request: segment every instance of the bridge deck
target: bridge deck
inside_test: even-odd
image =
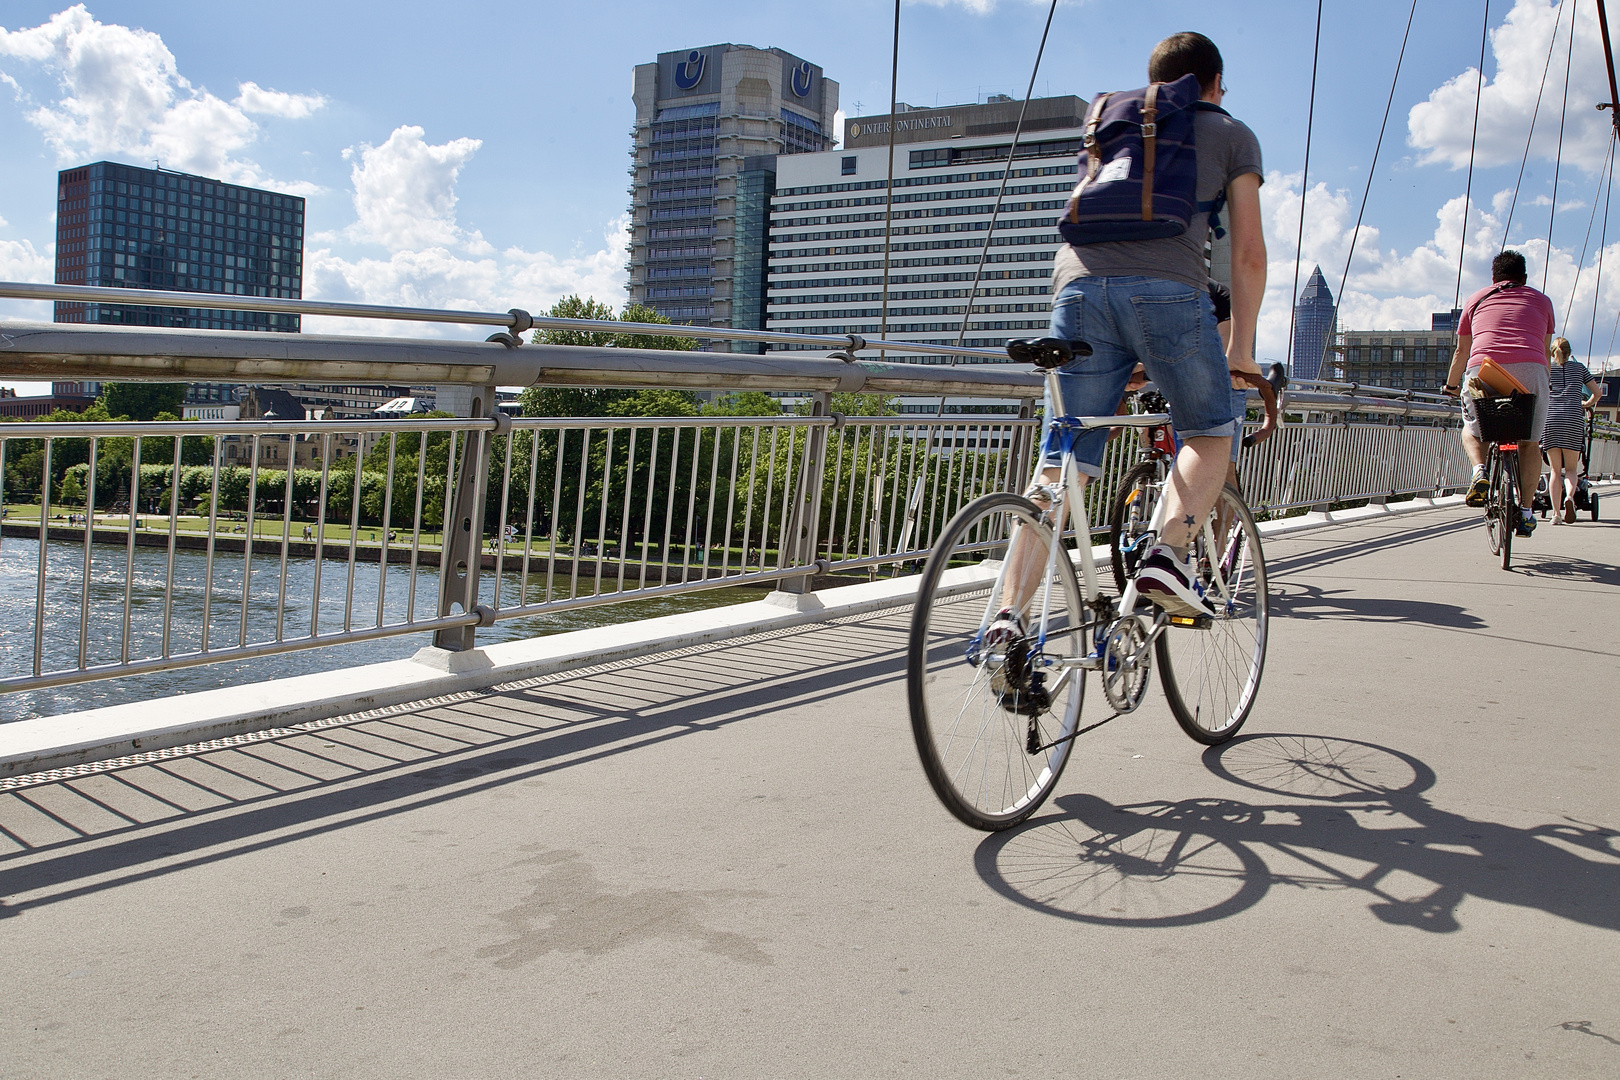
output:
[[[1619,525],[1542,526],[1511,574],[1494,567],[1472,516],[1451,511],[1270,541],[1280,612],[1260,703],[1241,740],[1208,754],[1181,735],[1155,692],[1141,713],[1089,735],[1053,801],[1024,829],[988,838],[961,827],[935,803],[914,757],[900,684],[906,617],[899,612],[564,676],[285,737],[0,793],[0,917],[11,993],[1,1024],[4,1075],[643,1076],[1296,1076],[1308,1074],[1563,1077],[1620,1070],[1620,750],[1612,671],[1620,649]]]

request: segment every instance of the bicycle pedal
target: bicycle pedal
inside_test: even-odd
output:
[[[1212,627],[1214,620],[1212,616],[1203,614],[1195,616],[1173,615],[1168,616],[1168,621],[1170,625],[1179,627],[1195,629],[1208,629]]]

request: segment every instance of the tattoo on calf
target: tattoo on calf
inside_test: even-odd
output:
[[[1196,524],[1194,515],[1188,514],[1183,517],[1183,523],[1190,528]]]

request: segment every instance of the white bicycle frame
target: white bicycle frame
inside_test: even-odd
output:
[[[1042,578],[1040,616],[1036,627],[1037,653],[1043,656],[1050,623],[1052,592],[1058,581],[1057,560],[1060,556],[1065,512],[1077,538],[1083,605],[1093,607],[1102,595],[1091,542],[1091,524],[1085,512],[1080,470],[1075,465],[1072,446],[1062,454],[1056,483],[1041,483],[1041,473],[1048,469],[1043,452],[1039,452],[1028,492],[1043,492],[1050,503],[1046,536],[1037,539],[1045,543],[1048,558]],[[1051,421],[1047,427],[1074,426],[1086,429],[1118,427],[1145,428],[1169,425],[1170,415],[1160,413],[1081,417],[1061,416]],[[1015,524],[977,634],[982,637],[999,610],[1007,573],[1022,523]],[[1079,656],[1045,657],[1045,665],[1066,669],[1099,669],[1103,658],[1093,650]],[[1232,603],[1233,587],[1225,580],[1221,558],[1211,558],[1212,587],[1223,606]],[[1172,618],[1160,610],[1147,630],[1137,656],[1142,658],[1157,638],[1172,622]],[[1135,612],[1139,596],[1134,575],[1128,582],[1115,611],[1128,614]],[[1161,532],[1166,504],[1162,497],[1155,505],[1148,528],[1155,536]],[[1062,402],[1056,370],[1045,371],[1049,401]],[[1202,525],[1207,552],[1218,552],[1211,516]]]

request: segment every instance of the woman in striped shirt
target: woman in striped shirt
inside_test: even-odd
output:
[[[1573,523],[1576,519],[1574,502],[1580,458],[1586,447],[1586,406],[1601,392],[1601,384],[1582,363],[1571,358],[1571,347],[1566,338],[1558,337],[1552,343],[1548,412],[1542,443],[1552,469],[1549,491],[1554,509],[1553,522]]]

